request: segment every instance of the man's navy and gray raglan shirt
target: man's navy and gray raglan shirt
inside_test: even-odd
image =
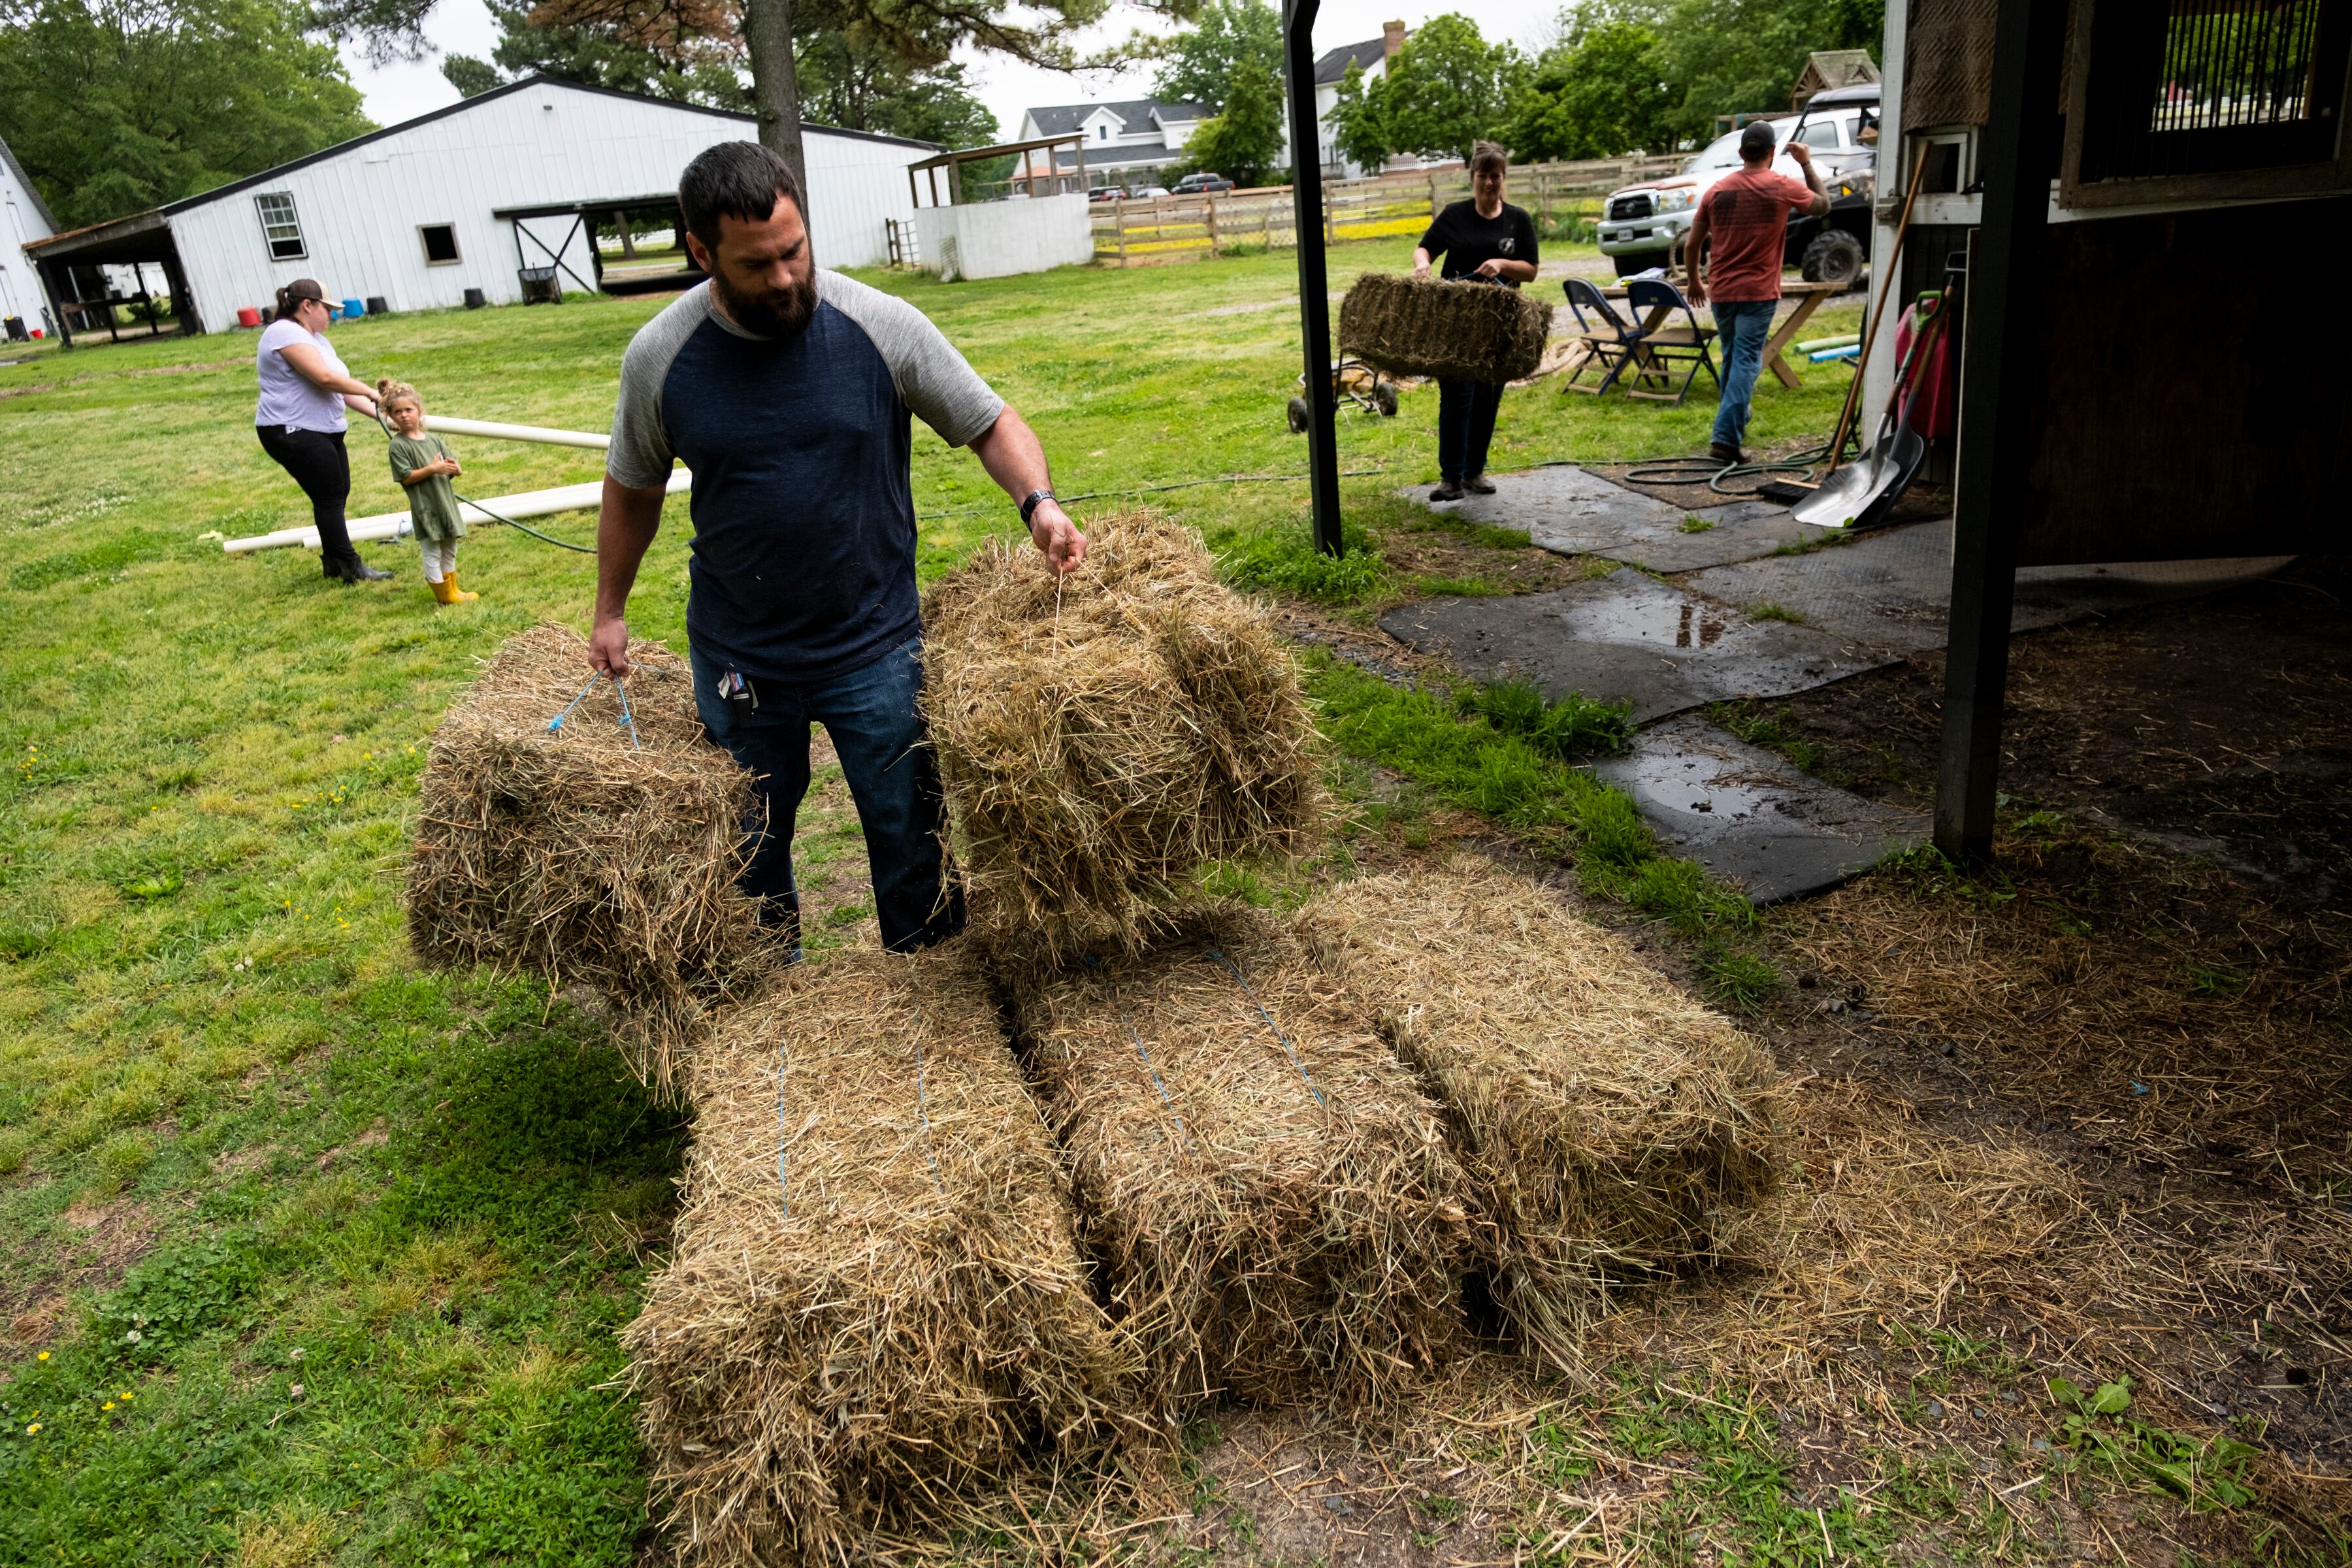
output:
[[[919,631],[910,474],[910,413],[955,447],[987,432],[1005,405],[930,321],[906,301],[821,268],[815,275],[819,301],[808,328],[793,339],[761,339],[736,327],[712,309],[708,282],[690,289],[637,331],[625,356],[607,470],[615,482],[637,489],[667,484],[676,458],[691,470],[692,552],[687,630],[697,652],[757,679],[821,681],[855,670],[891,651]]]

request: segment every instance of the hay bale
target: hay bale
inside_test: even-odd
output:
[[[1572,1365],[1577,1331],[1613,1285],[1711,1258],[1732,1213],[1762,1198],[1775,1184],[1772,1124],[1777,1078],[1767,1052],[1726,1020],[1674,989],[1614,935],[1575,916],[1548,891],[1485,860],[1465,856],[1445,869],[1367,878],[1333,888],[1299,912],[1296,930],[1362,995],[1379,1000],[1382,1030],[1443,1098],[1478,1209],[1495,1226],[1499,1301],[1536,1347]]]
[[[1031,975],[1013,995],[1022,1047],[1071,1173],[1083,1240],[1101,1264],[1111,1309],[1142,1363],[1145,1393],[1164,1415],[1219,1394],[1264,1404],[1332,1392],[1377,1405],[1436,1359],[1459,1323],[1459,1281],[1471,1246],[1460,1170],[1445,1143],[1440,1112],[1333,980],[1272,918],[1241,910],[1216,932],[1059,977]],[[1247,980],[1247,988],[1212,952],[1223,952]]]
[[[1221,585],[1197,534],[1147,512],[1096,520],[1085,564],[1058,584],[1043,557],[1026,545],[994,544],[934,584],[926,596],[925,710],[950,804],[956,848],[976,922],[1049,961],[1102,948],[1132,952],[1181,920],[1202,863],[1301,850],[1321,819],[1310,715],[1287,652],[1263,612]]]
[[[1341,301],[1339,335],[1340,353],[1360,357],[1393,374],[1505,384],[1532,376],[1542,363],[1552,310],[1515,289],[1493,284],[1365,273],[1350,288]]]
[[[697,1119],[670,1265],[647,1282],[645,1309],[625,1333],[655,1477],[682,1561],[705,1565],[865,1561],[872,1532],[944,1528],[997,1481],[1024,1466],[1108,1458],[1120,1446],[1118,1346],[1087,1286],[1057,1168],[981,975],[960,942],[916,955],[846,951],[812,963],[730,1017],[692,1062],[688,1084]]]
[[[621,696],[610,681],[598,681],[553,731],[548,725],[579,697],[589,674],[584,640],[565,627],[545,624],[509,640],[450,710],[430,743],[408,876],[408,930],[419,958],[444,967],[486,964],[533,973],[553,984],[581,979],[607,991],[617,1005],[633,1070],[659,1088],[674,1082],[676,1055],[697,1035],[713,1004],[752,988],[763,966],[755,901],[736,887],[748,823],[759,821],[751,775],[706,738],[695,710],[688,664],[655,643],[634,644],[627,692],[636,734],[621,723]]]

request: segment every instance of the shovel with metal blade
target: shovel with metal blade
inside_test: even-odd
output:
[[[1911,407],[1917,395],[1909,384],[1951,311],[1957,289],[1949,289],[1915,340],[1900,368],[1875,442],[1868,452],[1828,476],[1810,496],[1790,507],[1790,516],[1802,524],[1841,531],[1866,529],[1883,522],[1915,479],[1926,458],[1927,444],[1911,425]]]

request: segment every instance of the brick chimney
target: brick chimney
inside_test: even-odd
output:
[[[1384,58],[1392,59],[1400,51],[1407,36],[1406,25],[1402,19],[1383,23],[1383,37]]]

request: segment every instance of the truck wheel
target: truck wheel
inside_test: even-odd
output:
[[[1311,412],[1306,399],[1295,396],[1288,400],[1286,412],[1289,430],[1294,434],[1305,434],[1309,423]]]
[[[1831,282],[1842,289],[1849,288],[1859,279],[1866,262],[1866,252],[1858,239],[1843,230],[1831,229],[1814,237],[1805,248],[1801,264],[1801,274],[1808,282]]]

